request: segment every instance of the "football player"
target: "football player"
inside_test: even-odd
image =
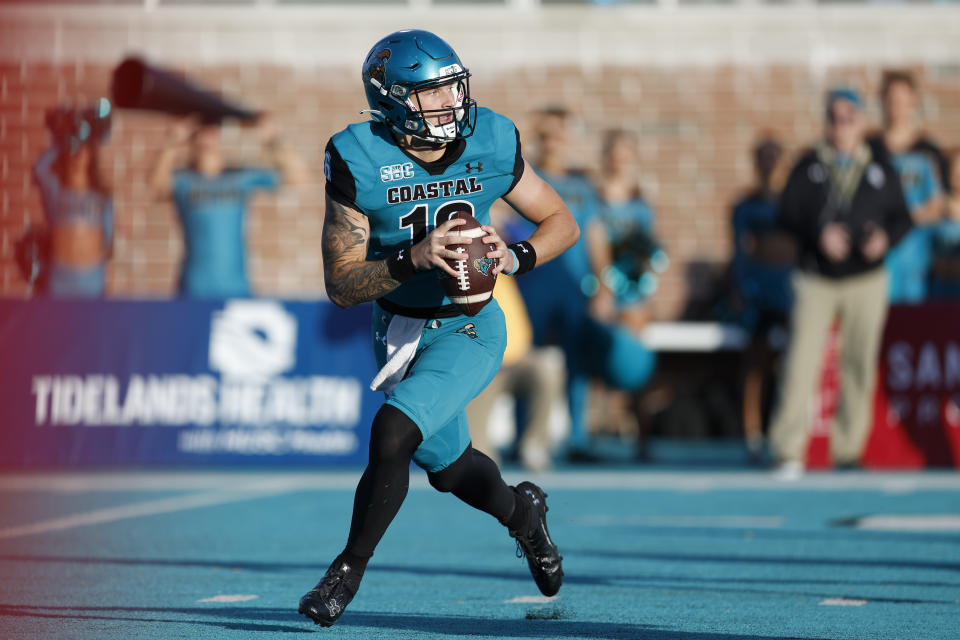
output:
[[[432,486],[496,517],[514,537],[541,592],[551,597],[559,590],[563,573],[560,554],[547,531],[545,493],[530,481],[508,487],[494,462],[471,447],[465,407],[490,381],[500,366],[506,339],[503,313],[494,299],[469,318],[444,295],[439,278],[457,275],[445,260],[458,257],[447,245],[471,242],[451,235],[465,221],[448,218],[465,208],[481,223],[484,236],[471,239],[495,247],[485,255],[496,262],[494,273],[521,274],[559,255],[578,240],[579,228],[564,202],[523,160],[517,128],[506,118],[477,104],[468,91],[470,74],[448,43],[427,31],[407,30],[390,34],[374,45],[362,66],[362,80],[372,120],[351,125],[331,138],[325,150],[326,206],[322,245],[327,293],[342,308],[373,300],[373,347],[381,370],[374,382],[388,397],[372,423],[368,464],[358,484],[347,543],[316,587],[300,600],[299,611],[323,626],[333,625],[357,592],[365,567],[407,493],[411,459],[426,471]],[[538,226],[527,240],[507,246],[490,223],[489,206],[501,197]]]

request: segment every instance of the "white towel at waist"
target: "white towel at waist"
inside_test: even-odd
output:
[[[370,388],[375,391],[384,391],[388,396],[404,377],[414,356],[421,337],[421,332],[426,323],[426,319],[420,319],[397,315],[393,315],[386,332],[386,362],[371,383]]]

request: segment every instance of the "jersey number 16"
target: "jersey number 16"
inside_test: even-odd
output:
[[[413,243],[417,243],[425,237],[429,231],[449,220],[459,211],[465,211],[474,217],[474,206],[468,201],[450,201],[436,208],[433,218],[433,224],[429,226],[429,206],[425,204],[419,205],[398,220],[400,229],[409,228]]]

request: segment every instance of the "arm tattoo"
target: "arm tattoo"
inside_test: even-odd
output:
[[[397,288],[401,284],[390,277],[385,260],[367,261],[366,254],[369,231],[369,223],[366,216],[327,197],[325,217],[322,235],[322,248],[325,283],[329,299],[339,306],[346,307],[373,300]]]

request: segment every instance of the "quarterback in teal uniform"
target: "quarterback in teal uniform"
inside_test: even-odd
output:
[[[347,543],[319,583],[300,600],[299,611],[319,624],[332,625],[355,595],[369,559],[407,494],[410,460],[425,468],[430,484],[497,518],[515,539],[540,590],[549,597],[559,590],[562,578],[561,557],[547,530],[545,492],[529,481],[512,487],[505,484],[495,463],[471,447],[464,407],[486,386],[498,370],[507,341],[503,315],[494,299],[470,318],[445,296],[440,278],[457,274],[445,260],[459,257],[448,245],[477,241],[493,246],[486,254],[496,273],[521,274],[559,255],[576,242],[580,229],[562,200],[524,161],[516,128],[507,118],[477,105],[469,94],[469,73],[451,47],[432,32],[409,30],[392,33],[374,45],[363,64],[362,79],[372,121],[351,125],[331,138],[325,150],[326,200],[323,248],[326,288],[331,301],[344,307],[374,300],[372,332],[374,350],[380,370],[371,387],[385,392],[386,400],[372,423],[368,464],[358,484]],[[501,197],[537,226],[528,239],[508,246],[490,224],[489,207]],[[482,231],[465,239],[452,235],[465,221],[451,218],[458,211],[468,211],[481,225]]]

